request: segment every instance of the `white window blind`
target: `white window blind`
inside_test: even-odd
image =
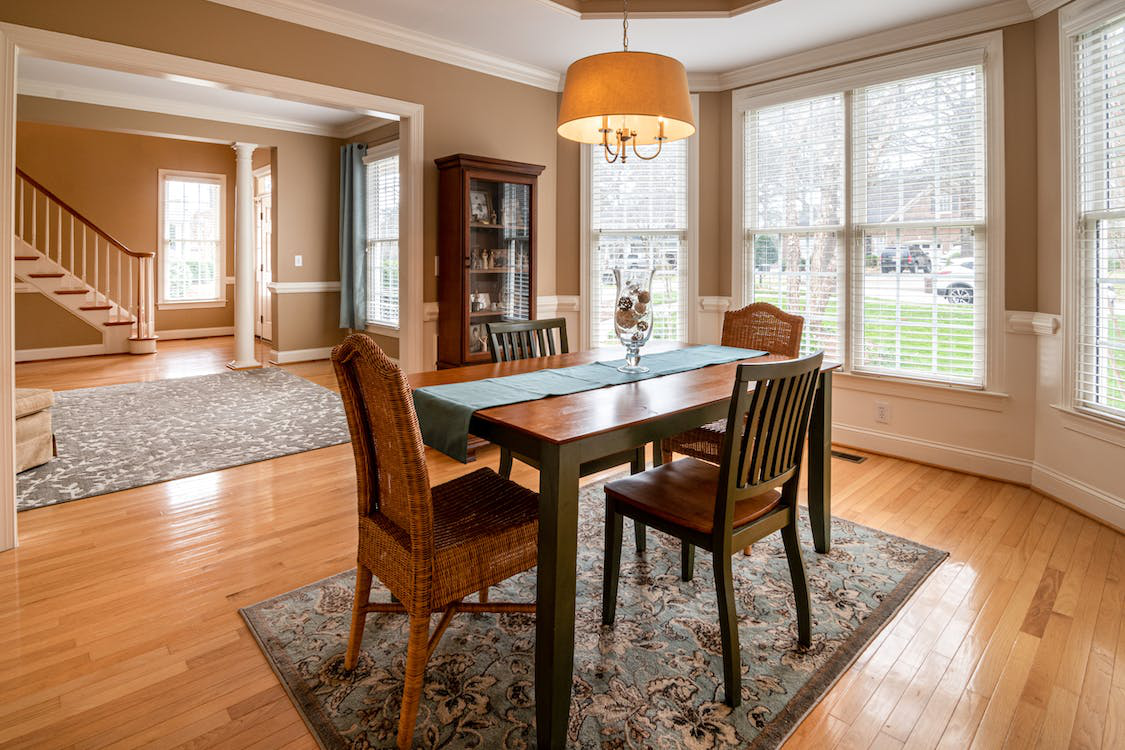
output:
[[[983,67],[972,66],[855,90],[853,104],[853,198],[856,247],[852,272],[853,348],[853,369],[983,386],[986,360],[986,171]]]
[[[367,322],[374,324],[397,328],[399,324],[399,234],[398,230],[399,208],[399,158],[397,152],[377,156],[366,165],[367,281]]]
[[[975,65],[746,110],[744,121],[744,205],[743,288],[749,300],[769,302],[805,318],[802,351],[824,349],[828,358],[850,362],[850,370],[982,387],[986,376],[987,192],[984,69]]]
[[[223,240],[222,182],[219,177],[175,175],[163,175],[162,180],[162,197],[161,300],[169,302],[215,301],[221,298],[225,270],[221,268]]]
[[[613,269],[658,268],[652,291],[654,314],[652,339],[687,340],[688,268],[688,140],[680,140],[665,144],[659,157],[649,162],[632,157],[625,163],[607,163],[600,147],[590,149],[590,323],[591,346],[617,343],[613,326],[616,292]]]
[[[840,359],[842,348],[840,334],[842,310],[840,306],[844,224],[844,98],[841,93],[749,111],[745,117],[745,198],[744,281],[752,301],[767,302],[805,318],[802,348],[805,352],[824,349],[829,358]]]
[[[1125,419],[1125,17],[1120,17],[1076,37],[1074,60],[1078,180],[1079,222],[1078,236],[1079,316],[1077,332],[1076,406],[1119,420]]]

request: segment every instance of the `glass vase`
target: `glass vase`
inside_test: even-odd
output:
[[[652,334],[653,313],[652,294],[652,281],[656,269],[614,269],[617,290],[614,314],[614,326],[616,334],[626,349],[625,364],[617,369],[624,373],[648,373],[650,369],[640,364],[640,350],[648,341]]]

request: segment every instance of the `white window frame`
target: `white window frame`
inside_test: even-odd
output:
[[[403,173],[403,162],[400,155],[399,140],[395,140],[369,148],[362,160],[365,168],[370,164],[376,161],[393,156],[399,155],[400,182],[399,211],[399,236],[400,258],[402,248],[401,229],[404,220],[402,187],[405,183]],[[365,328],[369,333],[395,338],[399,338],[402,318],[402,265],[400,261],[399,294],[399,316],[400,326],[388,326],[383,324],[367,322]]]
[[[1080,431],[1097,435],[1099,429],[1107,428],[1118,436],[1125,422],[1105,413],[1091,411],[1080,406],[1077,398],[1078,338],[1082,317],[1080,286],[1082,282],[1080,247],[1079,165],[1076,157],[1079,146],[1077,131],[1073,117],[1077,94],[1074,81],[1074,58],[1077,37],[1125,12],[1125,3],[1120,0],[1079,0],[1061,9],[1059,14],[1060,130],[1061,174],[1060,246],[1062,255],[1061,292],[1063,366],[1060,400],[1054,407],[1077,418],[1073,426]]]
[[[691,103],[696,126],[696,133],[688,139],[688,187],[687,226],[688,293],[685,306],[687,317],[684,328],[688,342],[694,343],[698,342],[697,313],[700,298],[698,285],[699,269],[699,205],[700,177],[699,173],[701,120],[699,94],[691,94]],[[584,143],[579,149],[580,171],[580,296],[579,347],[583,350],[589,349],[593,316],[590,283],[591,223],[591,183],[590,162],[593,146]]]
[[[157,309],[196,309],[226,307],[227,301],[227,178],[225,174],[162,169],[158,169],[158,232],[156,245],[158,254]],[[219,296],[213,299],[184,301],[165,299],[165,273],[164,220],[165,185],[167,178],[183,177],[218,181],[220,189],[220,241],[218,250],[217,269]]]
[[[1002,31],[993,31],[738,89],[732,93],[732,205],[731,210],[732,310],[748,303],[743,290],[745,218],[743,209],[745,198],[743,124],[746,111],[944,71],[963,66],[980,65],[984,66],[986,169],[986,244],[987,249],[985,370],[983,387],[922,379],[900,374],[855,373],[851,359],[853,244],[854,219],[851,215],[852,143],[845,142],[845,184],[849,187],[846,194],[842,290],[844,297],[840,303],[843,361],[838,372],[855,381],[895,383],[930,394],[953,390],[1004,396],[1004,262],[1005,248],[1003,60]],[[845,118],[851,118],[850,102],[845,102]]]

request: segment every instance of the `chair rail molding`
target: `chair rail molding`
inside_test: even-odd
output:
[[[339,281],[303,281],[301,282],[271,282],[266,286],[276,294],[305,293],[319,293],[338,292],[342,289]]]
[[[1061,323],[1059,316],[1046,313],[1023,311],[1008,311],[1006,315],[1006,328],[1008,332],[1018,334],[1031,334],[1043,336],[1053,335],[1059,330]]]

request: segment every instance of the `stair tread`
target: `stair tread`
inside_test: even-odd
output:
[[[119,321],[107,321],[102,324],[106,326],[129,325],[133,325],[133,321],[127,320],[123,320]]]
[[[60,289],[58,290],[54,290],[55,294],[63,295],[86,294],[89,292],[85,289]]]
[[[39,259],[39,256],[23,256],[17,255],[14,260],[21,261],[34,261]]]
[[[88,311],[105,310],[109,310],[114,307],[111,305],[84,305],[79,307],[79,310]]]
[[[33,278],[61,278],[65,276],[65,274],[61,272],[40,272],[36,273],[30,273],[29,276]]]

